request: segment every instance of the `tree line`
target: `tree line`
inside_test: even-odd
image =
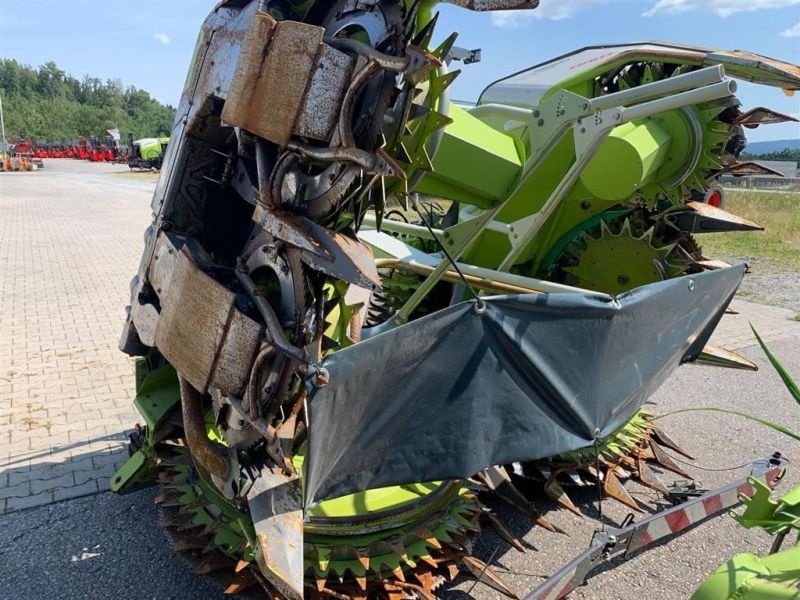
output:
[[[786,148],[781,151],[757,154],[743,153],[741,158],[744,160],[757,160],[780,161],[785,161],[800,162],[800,149],[796,148]]]
[[[64,72],[52,61],[37,68],[21,64],[12,59],[0,59],[0,93],[4,111],[6,136],[9,142],[15,142],[20,135],[25,138],[67,142],[83,137],[96,136],[102,140],[110,129],[118,128],[124,141],[130,130],[136,139],[168,134],[171,129],[176,108],[159,103],[147,92],[131,86],[126,87],[117,79],[103,81],[95,77],[85,76],[80,80]]]

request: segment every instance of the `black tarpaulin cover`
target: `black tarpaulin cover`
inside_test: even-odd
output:
[[[645,401],[683,361],[696,359],[719,321],[743,278],[744,266],[740,266],[651,284],[613,298],[602,294],[521,295],[486,298],[484,312],[478,312],[474,301],[459,304],[376,336],[332,355],[323,364],[330,374],[330,384],[312,393],[309,409],[309,443],[305,463],[305,505],[363,490],[415,482],[467,478],[488,466],[546,457],[592,445],[596,431],[608,436],[633,416]]]

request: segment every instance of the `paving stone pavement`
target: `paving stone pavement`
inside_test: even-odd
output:
[[[149,203],[154,184],[129,175],[126,167],[51,159],[43,172],[0,175],[0,514],[107,490],[109,477],[126,458],[126,433],[138,418],[130,402],[134,385],[132,361],[117,350],[117,343],[129,294],[130,277],[135,273],[142,249],[142,234],[150,219]],[[738,300],[732,305],[740,314],[726,316],[713,342],[731,349],[742,349],[755,343],[747,323],[751,321],[768,341],[791,336],[800,339],[800,323],[791,320],[793,312]]]
[[[33,173],[4,174],[0,180],[0,514],[106,490],[109,478],[126,457],[126,432],[137,419],[130,401],[133,387],[133,362],[116,349],[129,293],[129,282],[139,263],[144,229],[149,222],[149,201],[154,184],[125,174],[127,167],[67,161],[48,161],[45,170]]]

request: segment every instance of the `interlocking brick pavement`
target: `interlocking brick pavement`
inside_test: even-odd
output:
[[[0,514],[108,489],[108,478],[125,459],[126,434],[137,417],[130,401],[134,382],[132,361],[116,349],[129,295],[129,281],[137,268],[143,242],[143,232],[150,219],[149,202],[154,184],[126,174],[127,167],[67,161],[48,161],[44,172],[4,174],[0,180]]]
[[[132,362],[116,348],[129,295],[129,283],[138,266],[144,230],[150,220],[149,202],[154,185],[125,175],[127,168],[65,160],[50,160],[44,172],[0,174],[0,514],[107,490],[109,477],[126,458],[126,433],[137,418],[131,402],[134,383]],[[741,314],[726,316],[712,343],[737,350],[755,343],[747,323],[751,321],[767,340],[800,335],[800,323],[791,320],[792,312],[736,299],[732,307]]]
[[[800,338],[800,323],[795,319],[797,315],[794,311],[779,307],[768,306],[751,302],[737,297],[731,304],[730,309],[738,314],[729,314],[724,317],[711,339],[710,343],[731,350],[739,350],[753,345],[757,343],[751,329],[750,324],[756,329],[761,337],[768,341],[773,341],[786,338]]]

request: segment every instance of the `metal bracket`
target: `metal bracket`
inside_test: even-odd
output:
[[[525,596],[523,600],[555,600],[566,597],[569,593],[585,583],[591,572],[600,565],[618,557],[627,557],[665,538],[683,533],[692,527],[739,504],[743,498],[755,494],[755,487],[751,482],[754,478],[772,489],[782,480],[788,462],[778,452],[771,457],[753,462],[751,475],[636,523],[631,524],[632,517],[628,518],[620,529],[612,528],[595,532],[588,549],[565,566],[534,591]]]

